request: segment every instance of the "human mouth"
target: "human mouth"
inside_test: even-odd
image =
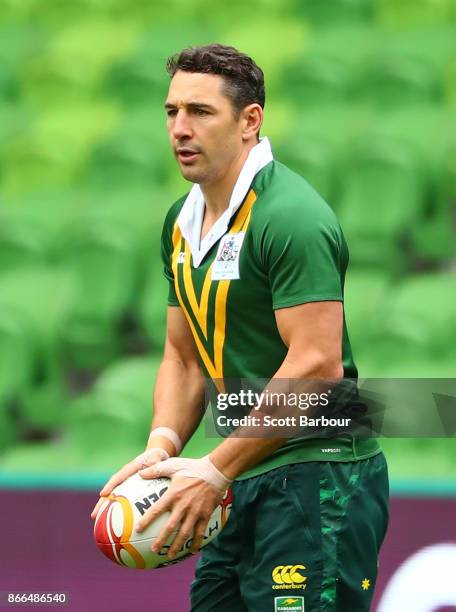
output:
[[[200,154],[200,152],[194,149],[186,147],[181,147],[176,149],[176,154],[178,159],[181,163],[188,164],[194,162]]]

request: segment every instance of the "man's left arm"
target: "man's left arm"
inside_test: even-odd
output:
[[[343,309],[342,302],[314,302],[275,311],[278,328],[282,338],[288,349],[287,355],[272,380],[309,379],[339,379],[343,377],[343,372],[341,351],[342,343]],[[216,467],[228,478],[232,480],[261,461],[286,442],[286,438],[261,439],[263,438],[241,438],[237,436],[225,439],[209,456]]]
[[[155,542],[153,550],[158,551],[166,542],[173,531],[181,525],[169,551],[169,557],[174,556],[186,540],[193,535],[192,551],[196,552],[201,547],[208,520],[232,480],[267,457],[286,442],[288,438],[254,438],[231,436],[222,441],[208,456],[201,459],[172,459],[143,471],[144,477],[174,476],[172,484],[164,497],[142,517],[142,529],[165,511],[171,511],[171,515]],[[342,355],[343,305],[341,301],[316,301],[276,310],[275,315],[279,332],[287,348],[287,355],[272,380],[289,379],[338,379],[343,378]]]

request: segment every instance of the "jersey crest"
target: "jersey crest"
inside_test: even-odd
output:
[[[244,232],[239,232],[235,234],[229,233],[221,238],[212,271],[212,280],[223,280],[227,279],[232,280],[240,279],[239,270],[239,258],[241,249],[245,234]]]

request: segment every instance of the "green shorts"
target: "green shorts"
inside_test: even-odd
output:
[[[204,548],[191,589],[192,612],[369,612],[376,581],[378,553],[387,528],[389,487],[386,462],[382,452],[370,458],[354,462],[310,462],[287,465],[233,484],[233,507],[227,524],[216,540]]]

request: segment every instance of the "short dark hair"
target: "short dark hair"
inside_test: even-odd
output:
[[[239,116],[240,111],[249,104],[257,103],[264,109],[265,97],[264,75],[262,71],[252,58],[232,47],[214,43],[204,46],[187,48],[168,58],[166,65],[167,71],[171,78],[179,71],[221,75],[225,80],[225,93],[231,101],[235,115]]]

